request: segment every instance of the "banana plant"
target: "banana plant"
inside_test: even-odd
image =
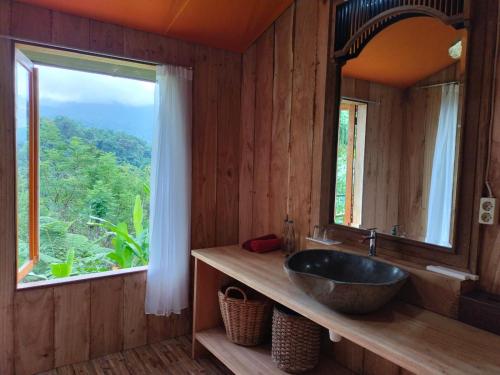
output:
[[[94,221],[89,223],[89,225],[95,225],[104,228],[108,234],[113,236],[111,242],[113,246],[113,251],[109,252],[107,257],[117,264],[121,268],[129,268],[136,265],[148,265],[148,253],[149,247],[147,231],[143,225],[143,210],[142,201],[139,195],[136,195],[132,219],[135,235],[130,234],[126,223],[122,222],[117,224],[114,224],[104,219],[96,217],[90,217]]]
[[[54,277],[59,278],[66,277],[70,276],[72,271],[74,260],[75,254],[75,250],[72,248],[70,248],[67,253],[66,256],[66,261],[61,263],[51,263],[50,266],[51,272]]]

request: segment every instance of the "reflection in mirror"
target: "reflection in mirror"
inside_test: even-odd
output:
[[[350,60],[343,66],[337,149],[334,223],[361,228],[377,227],[379,232],[447,247],[453,246],[458,164],[460,143],[466,44],[466,29],[457,30],[432,17],[413,17],[391,24],[372,39],[357,58]]]

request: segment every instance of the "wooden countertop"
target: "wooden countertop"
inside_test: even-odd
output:
[[[331,329],[343,337],[383,357],[400,366],[418,374],[500,374],[500,336],[490,333],[423,309],[399,302],[394,302],[378,312],[366,315],[347,315],[336,312],[320,304],[300,290],[290,282],[283,268],[284,255],[279,251],[265,254],[252,253],[241,249],[238,245],[192,250],[192,255],[205,263],[299,313],[326,328]]]

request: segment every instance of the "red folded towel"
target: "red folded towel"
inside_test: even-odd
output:
[[[251,239],[248,240],[243,243],[242,246],[244,249],[249,250],[251,251],[250,244],[253,241],[259,240],[263,240],[276,239],[277,237],[277,236],[273,234],[270,234]]]
[[[279,249],[281,248],[281,240],[277,236],[273,234],[267,235],[245,241],[242,245],[243,248],[250,251],[257,252],[261,253]]]
[[[254,240],[250,242],[250,250],[258,253],[262,253],[280,249],[281,247],[281,240],[278,238],[274,239],[264,240]]]

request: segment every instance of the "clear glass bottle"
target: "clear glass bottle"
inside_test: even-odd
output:
[[[287,218],[284,222],[283,237],[283,250],[287,256],[293,254],[296,250],[296,240],[295,235],[294,224],[293,220],[289,220],[287,216]]]

